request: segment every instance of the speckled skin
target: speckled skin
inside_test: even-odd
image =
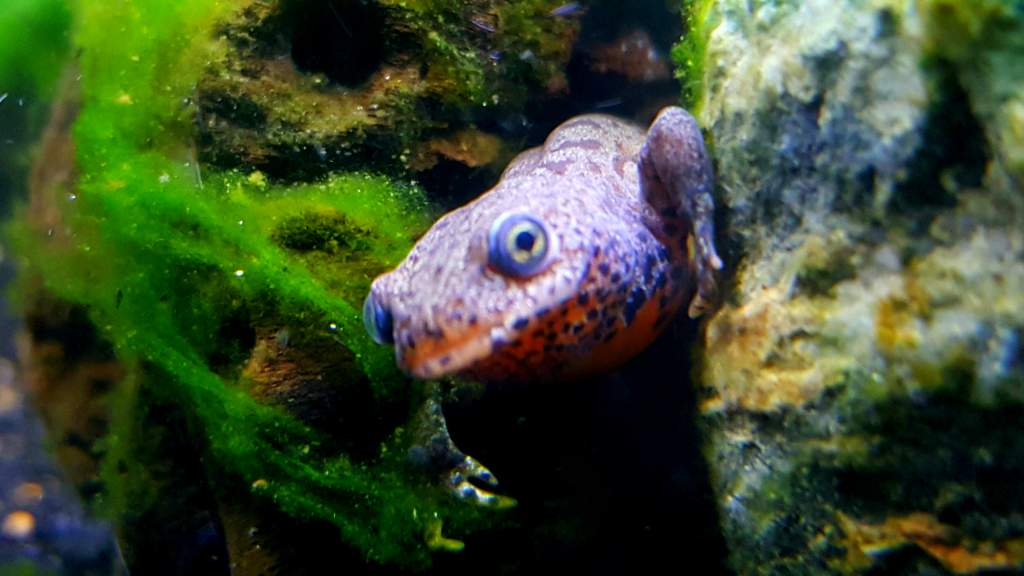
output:
[[[722,266],[712,243],[712,170],[699,129],[690,114],[675,107],[663,109],[649,131],[608,115],[585,115],[568,120],[552,132],[543,146],[523,152],[508,166],[497,185],[474,201],[445,215],[429,230],[398,267],[374,280],[370,296],[392,313],[397,363],[415,377],[432,378],[455,373],[486,382],[566,379],[607,370],[635,355],[653,340],[692,293],[690,313],[695,316],[705,308],[715,289],[713,271]],[[552,243],[550,265],[541,273],[526,279],[505,276],[488,265],[487,234],[496,217],[509,211],[528,212],[546,223]]]

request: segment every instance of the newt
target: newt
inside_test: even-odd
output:
[[[687,300],[690,317],[699,316],[712,302],[716,289],[715,272],[723,267],[714,244],[713,170],[697,121],[683,109],[669,106],[660,112],[648,130],[612,116],[591,114],[574,117],[554,129],[542,146],[520,153],[504,171],[496,185],[473,201],[444,215],[429,229],[399,266],[375,279],[363,307],[365,328],[378,343],[394,345],[398,367],[415,378],[428,379],[457,375],[483,382],[570,380],[611,370],[646,348],[670,322]],[[438,431],[427,443],[451,448],[444,456],[454,463],[448,482],[460,496],[492,503],[494,496],[468,482],[469,476],[494,486],[493,474],[451,445],[439,407],[428,407],[425,427]]]

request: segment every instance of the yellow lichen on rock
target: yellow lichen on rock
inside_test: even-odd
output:
[[[837,523],[845,534],[846,562],[851,567],[866,569],[874,564],[873,558],[906,546],[916,546],[937,560],[947,569],[957,574],[971,574],[992,570],[1014,570],[1024,565],[1024,537],[997,541],[974,541],[964,536],[955,527],[941,522],[930,514],[918,512],[900,516],[890,516],[881,523],[861,521],[841,513],[837,515]]]

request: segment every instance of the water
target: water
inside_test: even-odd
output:
[[[700,574],[959,574],[1024,571],[1022,404],[1024,102],[1020,61],[1024,8],[1009,0],[964,5],[945,2],[639,2],[315,0],[203,2],[18,0],[0,9],[0,213],[6,221],[0,255],[6,292],[0,355],[0,573],[320,574],[324,565],[361,573],[690,572]],[[703,131],[715,172],[715,242],[724,262],[711,310],[695,321],[680,312],[652,344],[608,373],[520,382],[474,381],[472,365],[429,384],[406,376],[396,365],[394,339],[408,360],[435,345],[458,364],[458,321],[487,327],[489,357],[494,334],[541,339],[492,322],[504,315],[472,300],[485,292],[465,285],[454,300],[431,302],[442,321],[413,331],[400,315],[452,279],[450,263],[478,266],[495,250],[458,250],[462,236],[419,255],[441,270],[386,307],[371,299],[368,335],[362,309],[372,279],[399,264],[438,217],[492,188],[513,158],[574,116],[597,111],[647,127],[660,108],[688,107]],[[587,234],[566,232],[557,244],[615,253],[602,231],[620,229],[617,218]],[[619,210],[632,233],[677,250],[679,234]],[[543,311],[526,301],[523,314],[569,318],[583,302],[575,292]],[[573,185],[557,180],[529,193],[561,198]],[[478,278],[517,285],[487,263]],[[519,248],[541,246],[534,228]]]

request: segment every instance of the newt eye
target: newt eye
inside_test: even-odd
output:
[[[364,301],[362,314],[364,326],[368,333],[377,344],[394,344],[393,325],[393,318],[391,312],[386,308],[380,304],[371,291]]]
[[[554,253],[552,238],[543,222],[534,216],[524,213],[509,212],[502,215],[492,223],[488,238],[488,257],[490,266],[506,276],[521,278],[532,276],[544,270],[551,261],[548,256]]]

